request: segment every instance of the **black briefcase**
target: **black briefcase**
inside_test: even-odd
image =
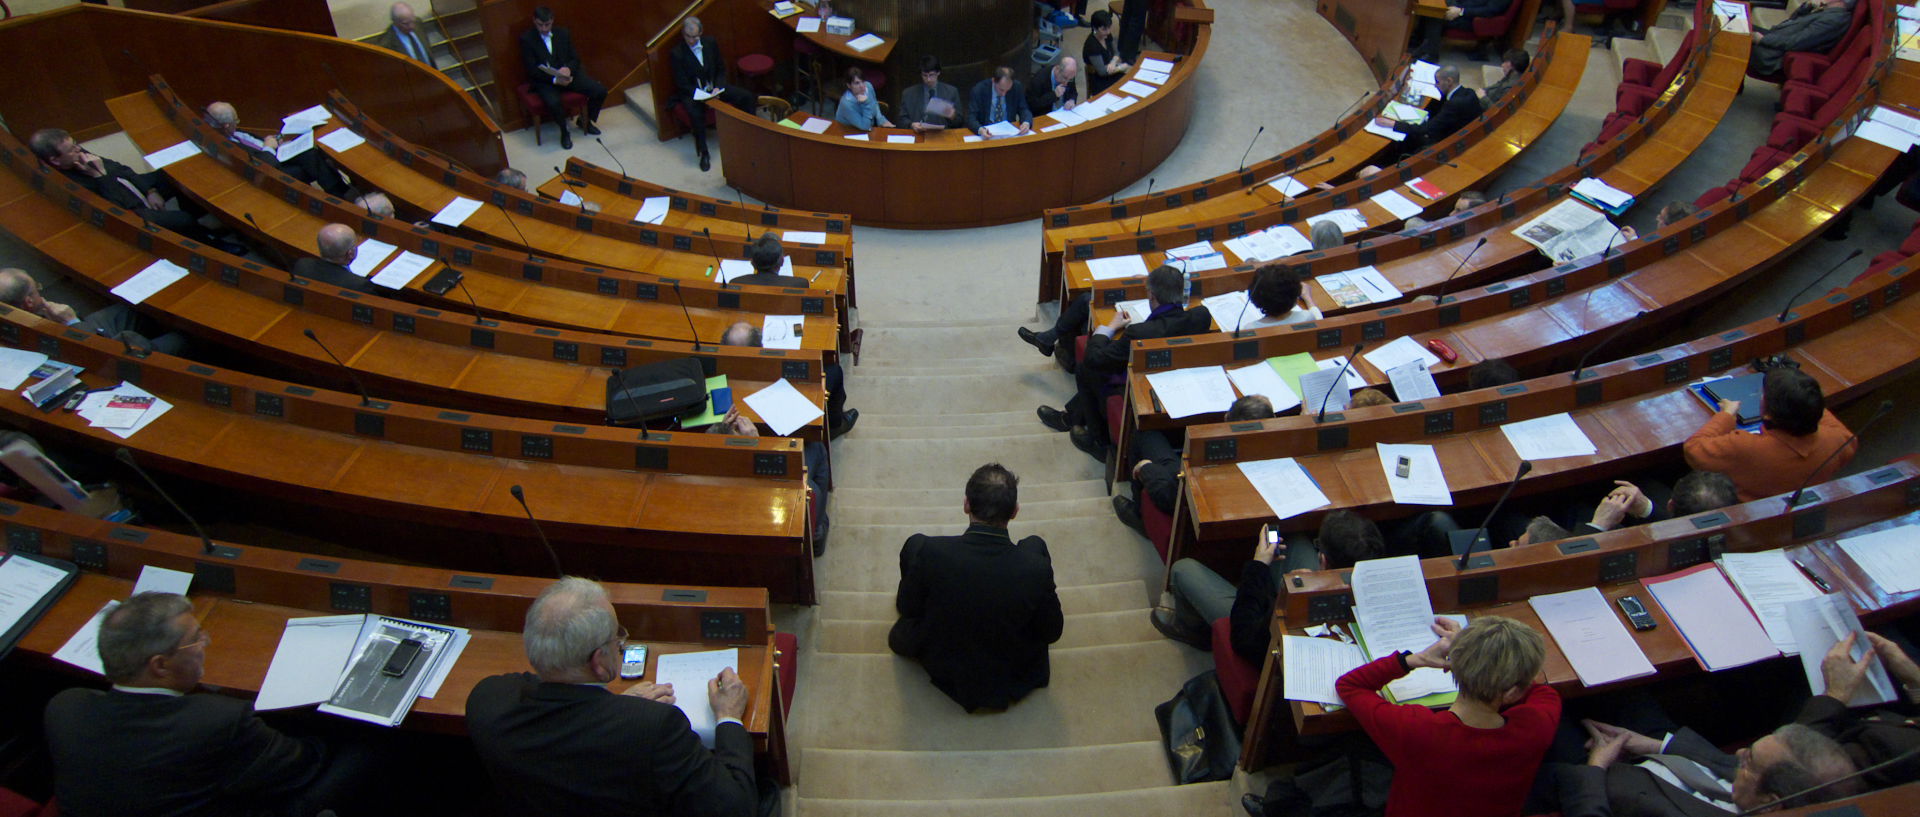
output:
[[[698,359],[688,357],[615,371],[607,378],[606,411],[608,425],[633,425],[698,410],[708,399],[704,367]]]

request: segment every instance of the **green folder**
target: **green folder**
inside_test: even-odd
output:
[[[1318,364],[1309,353],[1298,353],[1270,358],[1266,361],[1282,378],[1293,391],[1304,401],[1304,393],[1300,384],[1300,376],[1319,370]]]
[[[1450,706],[1458,697],[1458,691],[1435,693],[1404,701],[1397,700],[1389,688],[1383,688],[1379,691],[1384,698],[1397,704],[1414,704],[1431,707]],[[1363,657],[1371,654],[1365,647],[1365,639],[1358,621],[1348,623],[1349,632],[1359,644]]]
[[[706,386],[709,396],[702,413],[694,417],[681,421],[681,428],[692,428],[710,425],[720,422],[724,416],[715,414],[712,394],[715,390],[728,387],[728,376],[723,374],[706,378]]]
[[[783,119],[778,124],[785,127],[797,129],[801,129],[801,125],[790,119]]]

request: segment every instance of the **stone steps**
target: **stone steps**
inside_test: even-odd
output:
[[[848,505],[836,498],[832,513],[834,526],[917,525],[939,518],[941,514],[956,514],[960,508],[959,502],[932,509],[920,507],[878,504]],[[1023,495],[1018,519],[1025,524],[1041,521],[1088,520],[1113,516],[1110,501],[1081,498],[1034,502],[1025,500]]]
[[[1146,580],[1157,584],[1164,571],[1153,545],[1110,515],[1103,518],[1027,521],[1015,520],[1009,528],[1015,540],[1038,534],[1047,542],[1057,584],[1062,587]],[[898,525],[833,526],[831,547],[815,564],[821,590],[894,592],[899,580],[898,553],[903,542],[913,534],[956,535],[965,529],[964,519],[949,523]]]
[[[962,483],[924,488],[882,487],[865,487],[844,483],[834,489],[835,508],[880,505],[948,510],[961,508],[965,488]],[[1105,498],[1108,494],[1104,480],[1095,475],[1079,479],[1051,482],[1022,477],[1018,494],[1023,504],[1078,499]],[[858,434],[864,434],[867,420],[863,412]]]
[[[1142,580],[1060,587],[1058,591],[1063,611],[1068,616],[1097,614],[1138,609],[1148,604],[1150,597]],[[892,621],[896,617],[893,588],[883,591],[821,591],[819,608],[823,617],[830,616],[843,621]]]
[[[980,465],[998,461],[1024,481],[1030,479],[1040,482],[1073,482],[1101,477],[1103,465],[1074,447],[1067,434],[1056,432],[1044,435],[1022,434],[1014,437],[976,436],[945,438],[861,438],[858,445],[843,445],[837,450],[833,465],[836,484],[929,488],[964,486],[967,477]],[[1037,417],[1030,425],[1044,430]]]
[[[1236,802],[1240,792],[1230,781],[1091,794],[1047,797],[952,800],[817,800],[803,797],[798,800],[799,817],[989,817],[1085,817],[1097,814],[1122,814],[1131,817],[1192,817],[1196,815],[1237,816],[1243,813]]]
[[[1107,645],[1143,643],[1165,639],[1148,621],[1149,608],[1143,605],[1133,609],[1110,612],[1065,615],[1062,638],[1052,646],[1054,650]],[[822,653],[855,654],[888,654],[887,636],[895,620],[890,614],[885,620],[849,620],[822,618],[815,627],[817,650]]]
[[[806,749],[800,762],[809,771],[805,787],[810,801],[879,800],[924,801],[948,799],[969,800],[979,794],[969,782],[950,773],[954,768],[964,768],[974,777],[993,780],[995,800],[1016,800],[1137,790],[1174,785],[1164,752],[1157,740],[1036,750],[923,752],[828,749]]]

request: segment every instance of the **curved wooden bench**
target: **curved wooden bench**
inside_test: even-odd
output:
[[[649,197],[669,197],[668,223],[674,223],[696,233],[704,226],[716,234],[749,238],[748,232],[801,230],[826,232],[830,246],[842,246],[850,265],[852,261],[851,217],[844,213],[808,212],[766,205],[746,206],[744,202],[690,192],[627,176],[570,155],[559,174],[538,189],[540,194],[557,199],[562,189],[569,189],[584,196],[587,189],[602,191],[636,202]],[[632,219],[638,205],[631,211],[616,209],[603,211],[613,216]]]

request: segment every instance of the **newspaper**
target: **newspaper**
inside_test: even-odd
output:
[[[1514,230],[1513,234],[1538,248],[1556,264],[1600,253],[1617,243],[1619,231],[1601,212],[1568,197],[1539,216]]]

